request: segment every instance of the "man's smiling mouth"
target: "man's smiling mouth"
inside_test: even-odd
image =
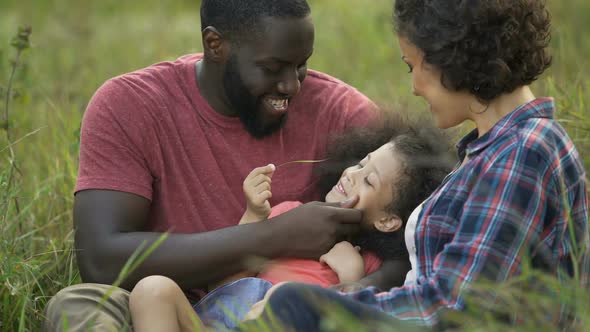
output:
[[[264,97],[264,101],[270,109],[276,112],[284,112],[287,110],[289,103],[289,99],[287,98],[282,98],[266,97],[265,99]]]

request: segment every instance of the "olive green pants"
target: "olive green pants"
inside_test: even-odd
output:
[[[48,332],[59,331],[71,331],[75,332],[82,331],[132,331],[131,318],[128,305],[130,293],[123,289],[101,284],[84,283],[65,288],[56,294],[49,302],[45,310],[45,322],[44,320],[42,331]],[[109,288],[113,288],[110,296],[103,301]]]

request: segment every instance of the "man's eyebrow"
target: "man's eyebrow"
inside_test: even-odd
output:
[[[292,62],[276,57],[271,57],[267,58],[264,58],[259,60],[259,62],[267,62],[272,61],[277,62],[281,64],[286,65],[290,64]],[[306,62],[313,54],[313,49],[310,54],[306,56],[305,60],[303,61]]]
[[[289,62],[279,58],[275,57],[267,57],[269,58],[264,58],[259,60],[258,62],[276,62],[282,64],[289,64]]]

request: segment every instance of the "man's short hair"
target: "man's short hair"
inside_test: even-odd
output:
[[[261,18],[269,17],[288,18],[303,18],[308,16],[311,11],[309,6],[306,0],[203,0],[201,6],[201,29],[203,30],[209,26],[213,26],[226,38],[230,39],[250,33],[259,28],[258,24]]]

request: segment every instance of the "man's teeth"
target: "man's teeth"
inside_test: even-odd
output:
[[[269,103],[276,109],[284,109],[286,108],[288,104],[288,100],[286,99],[269,99]]]

